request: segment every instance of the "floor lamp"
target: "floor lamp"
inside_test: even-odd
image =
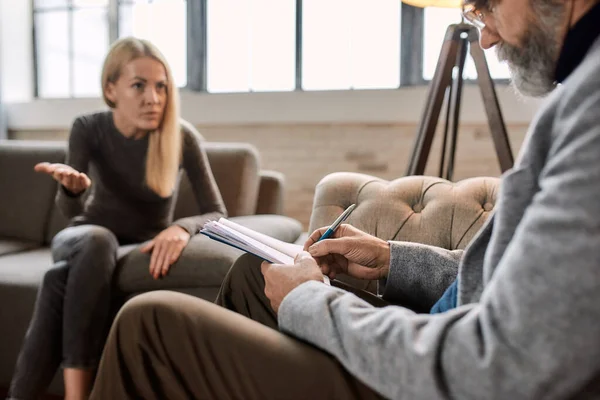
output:
[[[484,52],[478,43],[479,33],[476,27],[463,23],[450,25],[447,29],[433,79],[431,82],[406,175],[423,175],[430,151],[442,106],[447,93],[448,98],[439,172],[439,176],[452,181],[454,169],[460,107],[463,82],[463,73],[468,49],[476,66],[477,80],[482,96],[494,145],[502,173],[511,168],[514,161],[512,152],[493,82],[490,75]],[[408,4],[420,7],[428,6],[462,8],[462,0],[402,0]],[[457,74],[453,77],[453,71],[456,66]]]

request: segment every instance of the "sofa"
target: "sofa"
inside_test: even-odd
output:
[[[53,236],[67,225],[67,221],[55,206],[54,199],[58,184],[48,176],[33,172],[33,166],[39,162],[64,162],[67,144],[60,142],[10,141],[0,141],[0,390],[9,386],[17,355],[32,313],[38,287],[46,270],[52,266],[49,244]],[[296,220],[283,216],[283,176],[277,172],[260,170],[258,151],[249,144],[205,142],[205,147],[209,161],[231,219],[238,223],[287,242],[297,242],[303,226]],[[227,270],[243,252],[200,235],[195,235],[166,277],[154,281],[148,271],[149,255],[141,253],[136,247],[128,246],[121,250],[114,278],[115,307],[124,300],[139,293],[160,289],[175,290],[213,301]],[[187,175],[183,172],[173,213],[175,219],[199,213]],[[62,389],[60,379],[54,379],[50,392],[61,393]],[[91,171],[92,181],[95,174]]]

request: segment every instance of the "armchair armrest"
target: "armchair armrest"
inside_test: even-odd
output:
[[[260,181],[259,186],[258,199],[256,207],[256,214],[276,214],[283,215],[284,175],[280,172],[268,170],[261,170],[259,173]]]

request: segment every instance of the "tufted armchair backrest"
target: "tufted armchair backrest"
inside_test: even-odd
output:
[[[500,179],[487,177],[471,178],[454,183],[440,178],[421,176],[410,176],[387,181],[364,174],[343,172],[328,175],[320,181],[316,188],[309,228],[309,233],[322,226],[329,225],[349,204],[356,203],[357,207],[346,222],[352,225],[385,240],[396,240],[416,242],[442,247],[448,249],[463,249],[480,229],[494,207]]]

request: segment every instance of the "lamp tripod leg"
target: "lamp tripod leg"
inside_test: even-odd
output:
[[[452,78],[452,70],[455,65],[458,43],[454,38],[456,25],[451,25],[447,30],[445,39],[440,54],[433,79],[429,88],[426,103],[416,137],[406,175],[423,175],[438,121],[440,112],[443,104],[446,90]]]
[[[509,140],[492,79],[490,75],[484,53],[478,43],[479,34],[476,28],[465,24],[449,25],[442,47],[435,73],[428,92],[427,99],[417,133],[406,175],[423,175],[424,173],[444,99],[448,91],[447,114],[439,173],[439,177],[444,177],[449,180],[453,179],[458,132],[463,81],[463,75],[467,52],[469,48],[474,61],[478,77],[478,83],[482,96],[496,152],[502,173],[511,168],[514,162]],[[452,75],[454,66],[458,66],[458,76],[454,80]],[[452,133],[448,142],[448,131],[450,126]],[[446,164],[446,153],[449,159]]]
[[[455,159],[458,134],[458,127],[460,116],[460,108],[462,95],[462,91],[464,79],[463,76],[468,48],[468,42],[466,38],[461,37],[458,48],[457,70],[457,74],[456,78],[453,82],[453,95],[450,100],[449,107],[452,113],[451,118],[452,134],[450,143],[448,163],[446,169],[445,179],[452,180],[454,171]]]

